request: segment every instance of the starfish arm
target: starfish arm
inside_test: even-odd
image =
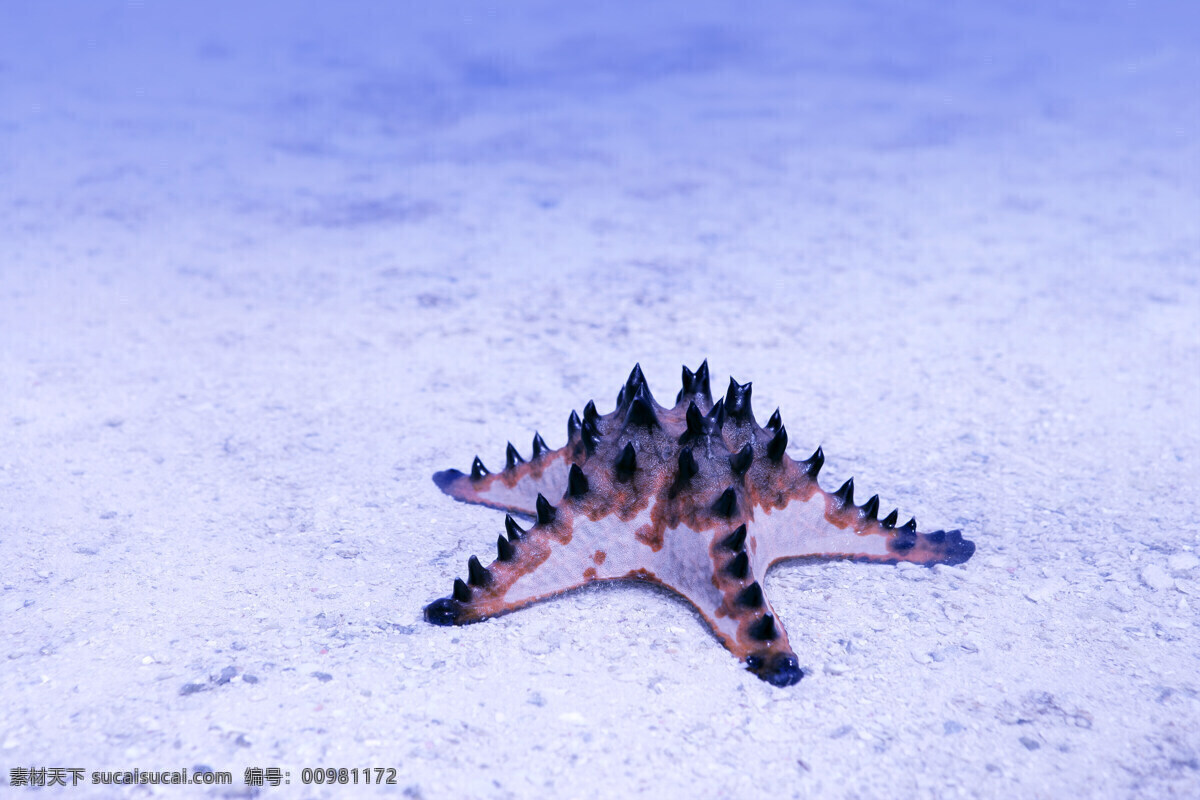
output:
[[[531,517],[536,514],[536,499],[538,495],[555,498],[562,497],[566,487],[568,470],[572,462],[573,446],[569,443],[558,450],[540,453],[529,460],[512,463],[501,471],[494,473],[487,472],[478,460],[470,473],[463,473],[454,469],[434,473],[433,480],[442,491],[459,501],[486,506]]]
[[[541,513],[542,521],[502,547],[497,559],[485,568],[474,558],[468,565],[468,581],[456,581],[454,593],[431,603],[425,610],[426,621],[442,625],[459,625],[482,621],[599,580],[628,580],[653,582],[678,594],[693,606],[721,642],[760,677],[782,687],[798,681],[802,675],[784,630],[761,591],[760,580],[752,571],[730,568],[751,540],[744,539],[739,551],[726,547],[730,525],[723,526],[714,540],[713,530],[697,531],[683,525],[659,531],[648,508],[629,521],[610,515],[592,519],[577,503],[566,497],[552,515]],[[630,529],[647,531],[637,547],[612,548],[614,537]]]
[[[627,548],[610,551],[615,535],[621,532],[623,523],[611,516],[594,521],[577,511],[570,499],[553,508],[543,498],[537,510],[538,522],[526,532],[509,522],[508,545],[499,544],[498,557],[484,570],[469,564],[469,579],[465,590],[457,583],[453,594],[426,606],[425,617],[431,623],[460,625],[484,620],[579,587],[594,581],[626,578],[647,580],[653,578],[639,569]]]
[[[795,499],[782,508],[757,510],[756,524],[760,532],[758,562],[765,568],[776,562],[793,558],[842,559],[891,564],[908,562],[925,565],[963,563],[973,555],[975,548],[973,543],[962,538],[960,530],[917,532],[915,520],[897,528],[893,517],[877,520],[873,511],[864,514],[863,508],[844,503],[836,496],[818,488],[805,499]]]
[[[707,535],[684,528],[670,529],[663,538],[653,538],[650,507],[645,507],[624,519],[615,514],[588,514],[578,501],[565,496],[556,508],[543,499],[535,502],[538,523],[525,532],[510,521],[508,545],[499,545],[498,557],[483,572],[474,568],[476,579],[469,582],[469,598],[452,595],[426,607],[426,619],[439,624],[464,624],[483,620],[597,581],[626,579],[657,583],[682,595],[709,619],[721,601],[721,593],[714,587]],[[646,538],[636,537],[634,546],[628,546],[630,530],[646,529]],[[455,601],[452,615],[446,615],[447,600]]]
[[[756,554],[762,551],[757,523],[748,514],[734,519],[709,539],[710,581],[717,593],[720,602],[714,607],[698,608],[727,649],[745,663],[748,669],[762,679],[776,686],[791,686],[803,677],[798,660],[790,645],[787,633],[764,591],[764,576],[769,564],[761,563]]]

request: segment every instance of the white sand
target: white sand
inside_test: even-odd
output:
[[[1056,11],[980,2],[912,11],[831,2],[758,4],[756,13],[688,4],[589,11],[565,3],[332,4],[322,12],[232,3],[8,3],[0,31],[0,628],[0,766],[96,770],[210,768],[234,773],[229,789],[76,787],[38,797],[248,796],[245,767],[283,767],[293,782],[262,797],[1200,797],[1200,255],[1200,17],[1192,4],[1077,3]],[[718,381],[752,380],[760,419],[780,405],[798,458],[824,444],[827,488],[847,478],[930,527],[960,527],[979,549],[964,567],[926,570],[843,564],[778,567],[767,586],[808,675],[798,686],[777,690],[746,673],[681,601],[643,587],[604,586],[468,628],[436,629],[420,617],[476,552],[490,560],[503,515],[449,501],[429,480],[435,469],[501,462],[509,438],[527,454],[534,430],[561,446],[568,412],[595,396],[604,412],[636,360],[661,399],[676,392],[679,368],[708,358]],[[301,787],[302,768],[395,767],[393,787]]]

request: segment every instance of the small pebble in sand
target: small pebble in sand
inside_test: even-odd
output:
[[[1168,568],[1173,572],[1177,573],[1190,571],[1200,565],[1200,558],[1192,553],[1176,553],[1168,558]]]
[[[1156,590],[1162,590],[1170,588],[1174,585],[1174,580],[1160,565],[1152,564],[1143,568],[1140,573],[1142,581],[1149,587]]]

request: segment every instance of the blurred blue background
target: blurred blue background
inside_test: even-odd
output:
[[[1116,214],[1172,213],[1172,198],[1130,188],[1123,198],[1096,197],[1105,176],[1159,170],[1167,192],[1196,180],[1198,6],[1192,2],[602,3],[175,3],[125,2],[7,3],[0,38],[0,163],[10,247],[23,233],[90,220],[102,230],[179,230],[252,215],[264,222],[370,233],[372,226],[411,222],[451,209],[465,225],[489,225],[465,194],[508,191],[523,214],[556,207],[591,188],[631,187],[638,218],[662,216],[661,234],[678,236],[679,213],[708,188],[723,194],[730,215],[787,218],[786,193],[759,205],[761,186],[785,182],[821,207],[837,206],[835,220],[786,219],[816,235],[859,234],[887,224],[920,230],[924,213],[949,214],[965,205],[1012,223],[1057,213],[1038,186],[1065,184]],[[879,215],[873,200],[837,179],[902,166],[910,216]],[[705,220],[688,219],[697,235]]]

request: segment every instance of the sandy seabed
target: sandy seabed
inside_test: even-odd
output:
[[[1200,798],[1200,103],[1200,13],[1186,4],[804,3],[573,6],[559,3],[148,4],[15,2],[0,29],[0,701],[0,764],[9,783],[28,770],[81,769],[81,786],[38,792],[4,784],[4,796],[141,797]],[[420,615],[476,554],[490,560],[503,515],[450,501],[429,480],[436,469],[502,463],[505,441],[564,443],[567,414],[594,397],[604,413],[635,361],[660,397],[674,396],[680,368],[708,358],[716,382],[753,380],[760,415],[780,406],[796,458],[824,446],[826,489],[847,479],[930,527],[961,528],[978,550],[964,566],[923,569],[843,563],[781,565],[769,575],[770,594],[808,676],[783,690],[750,676],[679,599],[640,586],[598,586],[468,628],[434,628]],[[227,787],[93,786],[93,771],[229,771]],[[386,785],[304,785],[305,768],[395,769]],[[246,769],[280,769],[287,786],[248,787]]]

